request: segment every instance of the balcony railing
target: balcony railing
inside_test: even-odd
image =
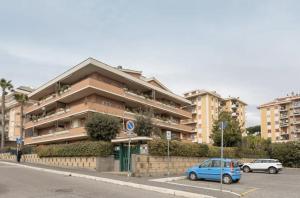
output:
[[[154,124],[161,127],[166,128],[173,130],[179,131],[192,132],[192,127],[181,124],[174,122],[171,120],[164,120],[156,118],[153,118],[152,120]],[[124,113],[124,117],[128,119],[135,120],[136,118],[136,114],[132,112],[126,111]]]
[[[142,103],[146,105],[152,106],[159,109],[170,112],[177,114],[179,114],[185,117],[191,117],[191,113],[181,109],[171,106],[155,100],[149,98],[143,97],[145,96],[140,95],[127,91],[125,93],[126,98]]]
[[[298,125],[300,124],[300,120],[294,120],[293,124]]]
[[[49,142],[63,140],[70,140],[83,138],[87,137],[87,134],[85,129],[83,128],[85,127],[81,127],[77,128],[73,128],[62,131],[55,132],[44,135],[32,137],[27,137],[24,139],[25,145],[30,144],[36,144]]]

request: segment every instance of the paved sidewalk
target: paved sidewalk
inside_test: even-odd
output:
[[[182,191],[190,193],[195,193],[201,195],[206,195],[214,197],[231,198],[238,197],[238,196],[228,193],[221,193],[221,192],[202,189],[199,189],[186,186],[178,186],[163,182],[160,182],[152,181],[153,179],[157,179],[160,177],[127,177],[127,175],[115,173],[106,173],[83,169],[74,169],[60,168],[42,165],[28,163],[24,162],[26,163],[21,163],[19,164],[33,167],[46,169],[56,171],[62,171],[70,173],[71,177],[73,172],[73,174],[81,174],[89,176],[99,177],[104,178],[126,182],[129,182],[137,184],[153,186],[154,187],[158,187]],[[16,162],[6,161],[11,163],[18,164]]]

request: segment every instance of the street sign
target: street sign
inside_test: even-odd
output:
[[[126,122],[126,127],[127,131],[132,132],[134,130],[135,126],[134,122],[130,120]]]
[[[17,139],[16,137],[16,142],[17,144],[21,144],[23,140],[22,137],[18,137]]]
[[[166,136],[167,140],[171,140],[171,131],[166,131]]]
[[[219,127],[222,129],[223,128],[224,130],[227,126],[227,122],[225,121],[223,121],[219,123]]]

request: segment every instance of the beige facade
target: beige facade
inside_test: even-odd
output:
[[[238,98],[234,98],[232,97],[224,99],[217,93],[215,91],[199,90],[195,90],[185,93],[184,96],[185,98],[191,101],[191,105],[185,107],[186,110],[192,112],[192,119],[184,120],[181,122],[184,124],[192,127],[195,134],[194,142],[211,144],[212,142],[211,137],[211,133],[213,126],[214,121],[218,119],[219,113],[223,110],[230,112],[232,112],[232,116],[236,118],[239,122],[242,129],[245,129],[245,119],[246,121],[245,113],[247,104],[242,101]]]
[[[157,79],[143,77],[142,72],[124,69],[120,67],[115,68],[107,65],[94,59],[90,58],[71,69],[42,86],[30,94],[29,99],[34,103],[25,107],[26,118],[25,125],[26,133],[25,144],[39,144],[74,141],[87,138],[87,134],[84,128],[86,119],[94,112],[112,115],[112,116],[119,117],[123,124],[128,120],[134,120],[137,112],[152,110],[154,116],[152,119],[154,124],[164,132],[168,130],[172,131],[173,136],[183,140],[191,141],[193,137],[192,127],[184,125],[180,123],[180,119],[191,119],[191,113],[182,109],[182,107],[191,104],[188,100],[173,93],[160,83]],[[122,131],[118,134],[118,138],[126,138],[126,133]]]
[[[5,105],[6,129],[5,134],[6,132],[6,141],[7,143],[16,141],[16,137],[20,137],[20,106],[16,100],[14,98],[14,94],[15,93],[21,93],[27,95],[33,91],[34,90],[28,87],[21,86],[14,90],[14,93],[11,93],[9,93],[6,97]],[[0,102],[0,109],[1,107],[1,100]],[[0,123],[0,128],[1,126],[1,121]],[[0,115],[1,117],[1,113],[0,111]]]
[[[271,102],[262,105],[258,107],[260,109],[261,119],[261,136],[266,139],[270,138],[272,142],[282,142],[300,140],[300,95],[292,95],[282,98],[278,98]]]

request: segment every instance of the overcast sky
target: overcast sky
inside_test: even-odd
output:
[[[300,91],[299,82],[300,64],[300,2],[284,0],[247,0],[193,0],[152,0],[104,1],[96,0],[70,1],[54,0],[44,1],[0,0],[0,77],[12,80],[15,85],[29,85],[33,87],[37,87],[73,66],[89,57],[93,57],[112,66],[122,65],[124,67],[143,71],[146,76],[155,76],[175,93],[180,94],[192,89],[200,89],[215,90],[225,97],[229,96],[238,96],[249,104],[247,111],[248,126],[260,123],[259,112],[256,108],[259,104],[267,102],[279,96],[284,96],[292,91]]]

